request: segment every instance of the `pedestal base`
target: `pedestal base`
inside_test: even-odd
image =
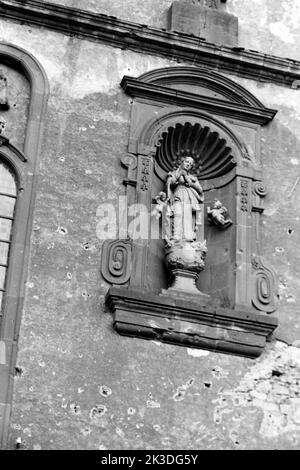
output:
[[[210,299],[210,296],[202,292],[197,288],[196,283],[198,276],[199,275],[195,272],[179,269],[172,271],[173,277],[171,286],[167,289],[162,290],[161,295],[172,296],[182,298],[191,299],[191,296],[199,305],[207,305]]]
[[[260,355],[265,347],[266,341],[272,334],[278,323],[276,318],[263,314],[204,306],[199,305],[199,301],[195,300],[198,296],[190,296],[189,301],[172,295],[156,295],[148,291],[121,287],[112,287],[106,297],[106,303],[113,313],[115,330],[122,335],[137,337],[180,345],[187,347],[204,349],[254,358]]]

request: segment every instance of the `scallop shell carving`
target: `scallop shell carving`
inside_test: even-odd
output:
[[[174,127],[170,126],[162,135],[157,147],[156,159],[158,164],[164,171],[169,172],[179,164],[183,155],[191,155],[195,161],[195,167],[194,171],[197,175],[199,179],[209,179],[218,177],[227,173],[237,165],[233,155],[232,148],[227,145],[227,141],[223,138],[221,138],[218,132],[211,129],[207,126],[202,126],[198,123],[194,124],[188,123],[182,124],[178,123]]]

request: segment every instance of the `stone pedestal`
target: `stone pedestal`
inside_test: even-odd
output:
[[[238,18],[233,15],[227,13],[213,8],[209,8],[184,2],[175,1],[172,4],[169,11],[168,20],[168,30],[175,31],[182,33],[189,34],[200,37],[212,43],[230,46],[238,46]]]
[[[166,290],[162,290],[162,295],[166,295],[171,296],[173,295],[177,298],[185,298],[189,300],[192,298],[200,305],[205,305],[210,301],[210,296],[201,292],[196,286],[196,282],[198,277],[198,273],[189,271],[182,269],[177,269],[172,272],[173,277],[171,286]]]

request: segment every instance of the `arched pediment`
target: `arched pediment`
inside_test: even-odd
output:
[[[137,78],[126,76],[122,78],[121,85],[125,92],[135,98],[141,98],[150,102],[159,102],[163,105],[183,106],[197,108],[208,112],[215,115],[225,116],[232,119],[263,125],[273,119],[277,111],[272,109],[266,108],[256,97],[243,87],[230,79],[221,75],[206,69],[197,67],[168,67],[170,68],[158,69],[146,73]]]
[[[259,108],[264,108],[264,106],[254,95],[232,80],[227,78],[208,69],[195,67],[179,67],[174,67],[158,69],[148,72],[140,76],[138,80],[156,85],[184,91],[188,91],[199,94],[205,94],[216,98],[221,99],[238,104],[242,104]]]

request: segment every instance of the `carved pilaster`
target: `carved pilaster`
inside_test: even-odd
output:
[[[133,268],[130,286],[140,287],[144,287],[146,282],[146,276],[148,252],[148,248],[151,235],[151,226],[150,221],[152,198],[151,191],[152,187],[153,167],[153,156],[151,153],[148,155],[139,155],[137,158],[137,172],[136,195],[136,212],[129,214],[133,217],[132,222],[132,232],[128,235],[134,238],[133,251]],[[138,235],[140,229],[142,233],[140,238]]]
[[[260,231],[260,215],[264,212],[263,199],[267,194],[267,189],[262,181],[257,181],[253,183],[253,201],[252,205],[253,223],[253,238],[252,274],[252,303],[255,308],[266,313],[273,313],[276,309],[276,278],[274,273],[270,267],[266,263],[264,259],[260,254],[260,242],[261,236]]]
[[[237,203],[236,246],[236,286],[235,299],[236,309],[241,306],[249,308],[251,307],[251,216],[250,212],[251,194],[251,180],[243,177],[237,177],[237,187],[238,199]]]

